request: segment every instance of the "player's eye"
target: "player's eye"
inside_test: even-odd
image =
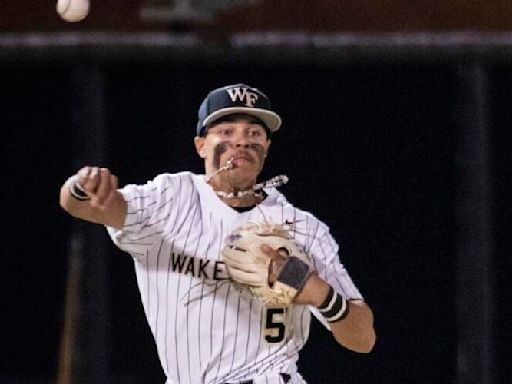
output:
[[[223,136],[231,136],[233,134],[233,130],[230,128],[224,128],[220,130],[220,134]]]
[[[249,131],[249,136],[254,137],[261,137],[262,133],[261,131],[257,129],[254,129]]]

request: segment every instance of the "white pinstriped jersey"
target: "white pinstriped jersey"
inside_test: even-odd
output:
[[[307,306],[296,305],[289,308],[265,308],[258,300],[243,294],[228,280],[220,251],[226,234],[238,226],[249,221],[269,221],[275,224],[295,221],[294,238],[304,246],[316,270],[335,290],[346,298],[362,298],[338,257],[338,246],[329,233],[327,226],[312,215],[293,207],[277,189],[267,189],[267,199],[249,211],[240,213],[223,203],[204,179],[204,175],[183,172],[176,174],[164,174],[141,186],[127,185],[121,191],[128,204],[127,216],[122,230],[108,229],[110,235],[119,248],[131,254],[134,260],[137,279],[146,316],[157,345],[158,354],[169,384],[210,384],[233,383],[252,379],[257,384],[283,384],[279,373],[288,373],[291,377],[290,384],[304,383],[296,368],[298,353],[308,338],[311,313]]]

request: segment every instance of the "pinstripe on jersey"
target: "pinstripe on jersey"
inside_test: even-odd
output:
[[[308,338],[311,317],[310,307],[296,305],[286,310],[282,308],[265,308],[259,301],[241,293],[229,280],[220,253],[225,235],[238,226],[248,221],[295,222],[294,237],[306,249],[315,269],[335,290],[346,298],[362,298],[338,257],[338,246],[329,233],[327,226],[312,215],[294,207],[275,189],[266,190],[268,196],[259,206],[241,213],[224,204],[204,180],[204,176],[184,172],[176,174],[163,174],[144,185],[127,185],[121,191],[129,206],[123,230],[107,229],[118,248],[131,254],[134,260],[138,284],[145,313],[156,342],[158,353],[169,384],[216,384],[254,379],[256,384],[282,384],[279,371],[291,374],[291,384],[305,383],[296,371],[297,354]]]

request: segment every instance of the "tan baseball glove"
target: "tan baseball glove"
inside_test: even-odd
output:
[[[264,224],[249,222],[230,233],[226,238],[222,253],[229,274],[232,280],[248,288],[252,294],[262,300],[263,304],[270,305],[289,306],[306,282],[312,271],[307,255],[303,249],[281,225]],[[262,245],[267,245],[275,251],[270,256],[262,250]]]

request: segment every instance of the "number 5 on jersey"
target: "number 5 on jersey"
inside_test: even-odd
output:
[[[286,313],[286,308],[282,307],[267,307],[264,311],[263,333],[265,341],[268,343],[273,344],[282,342],[284,340],[286,333],[286,327],[285,323]]]

